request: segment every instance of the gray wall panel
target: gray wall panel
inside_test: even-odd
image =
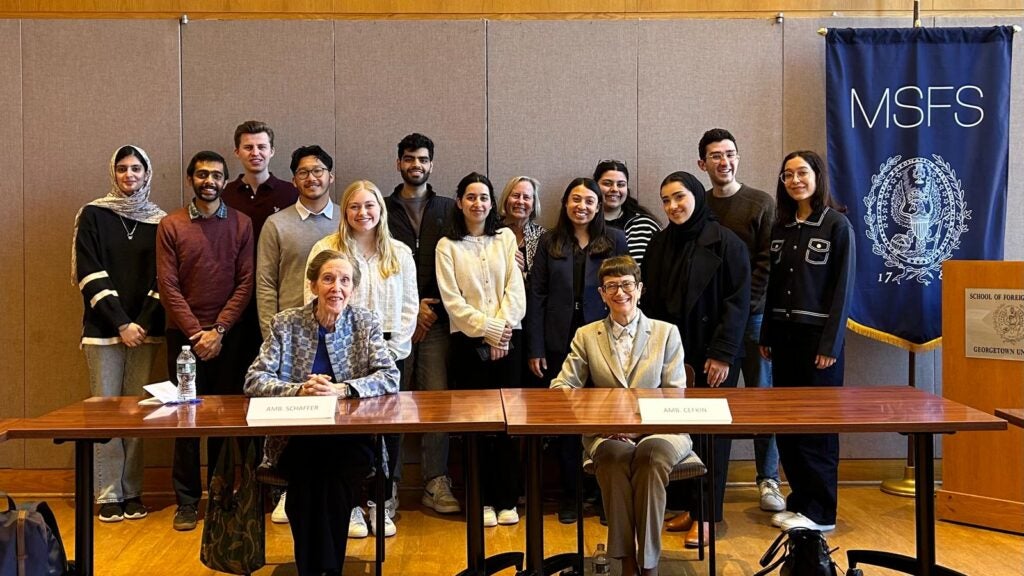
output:
[[[487,172],[487,91],[485,37],[486,24],[482,21],[337,21],[335,25],[336,105],[338,154],[337,183],[339,193],[355,179],[370,179],[387,195],[401,180],[396,167],[397,143],[407,134],[417,132],[427,135],[435,142],[434,166],[430,183],[439,194],[454,196],[457,182],[470,171]]]
[[[101,20],[83,21],[61,20],[37,21],[23,21],[24,111],[24,173],[46,177],[33,178],[33,193],[25,199],[25,244],[32,247],[32,257],[25,260],[26,285],[32,286],[32,299],[26,303],[26,415],[35,416],[90,395],[83,354],[77,349],[83,300],[68,276],[73,218],[83,204],[109,191],[108,165],[111,153],[120,145],[134,142],[148,151],[155,169],[153,200],[169,208],[178,197],[180,133],[177,23],[165,21]],[[27,467],[69,467],[71,450],[40,442],[25,454]]]
[[[496,188],[501,189],[510,177],[523,174],[538,178],[542,186],[542,223],[549,228],[556,221],[561,197],[566,185],[575,176],[591,176],[597,162],[608,157],[623,160],[631,167],[637,166],[637,100],[636,79],[638,22],[619,21],[541,22],[499,22],[488,23],[488,138],[491,171]]]
[[[6,80],[0,84],[0,142],[4,143],[5,152],[0,157],[0,196],[4,201],[5,209],[0,212],[0,229],[5,232],[5,240],[0,245],[0,267],[4,272],[0,285],[0,366],[4,366],[4,384],[5,400],[0,406],[0,418],[22,417],[25,409],[25,351],[23,335],[25,326],[24,217],[23,157],[21,22],[16,20],[0,20],[0,77]],[[20,441],[0,443],[0,467],[20,467],[24,465],[24,443]]]
[[[234,155],[233,133],[237,125],[247,120],[266,121],[275,132],[275,155],[271,162],[271,171],[279,178],[291,181],[290,153],[300,145],[318,144],[334,156],[336,148],[334,107],[333,26],[329,21],[207,21],[199,20],[182,27],[182,73],[183,169],[194,153],[204,149],[216,150],[227,159],[232,179],[241,172],[241,164]],[[183,190],[183,201],[192,200],[192,190]]]
[[[697,165],[699,140],[706,130],[717,127],[728,129],[736,137],[741,159],[737,172],[738,180],[773,194],[778,163],[782,156],[780,126],[782,119],[782,64],[781,60],[783,28],[771,20],[744,20],[641,21],[639,39],[639,186],[644,202],[666,222],[660,206],[659,186],[662,179],[672,171],[683,170],[693,173],[708,187],[711,183]],[[723,36],[743,41],[722,42]]]

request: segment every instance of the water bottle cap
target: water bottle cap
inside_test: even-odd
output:
[[[183,345],[181,348],[182,351],[190,351],[191,348],[190,345]]]

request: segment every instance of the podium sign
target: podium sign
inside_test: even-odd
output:
[[[984,288],[966,288],[965,293],[965,353],[966,357],[1024,361],[1024,290]]]

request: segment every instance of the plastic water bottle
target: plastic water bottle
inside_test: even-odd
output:
[[[606,550],[605,544],[598,543],[592,560],[593,566],[593,572],[595,575],[600,574],[611,574],[610,565]]]
[[[181,347],[181,352],[178,356],[176,362],[176,369],[178,400],[180,402],[190,402],[196,400],[196,358],[191,351],[191,347],[187,345]]]

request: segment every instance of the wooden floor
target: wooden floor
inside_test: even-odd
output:
[[[182,534],[170,529],[174,506],[167,500],[146,502],[152,510],[146,519],[109,524],[96,523],[96,573],[104,576],[137,575],[217,575],[199,562],[200,529]],[[397,536],[388,539],[384,575],[435,576],[455,573],[465,567],[465,525],[460,516],[441,516],[420,509],[416,493],[403,494]],[[828,536],[831,545],[841,547],[836,554],[841,568],[846,568],[845,550],[852,548],[873,548],[912,554],[914,549],[913,500],[886,495],[872,486],[843,486],[840,491],[840,516],[836,531]],[[1024,572],[1024,537],[948,523],[937,523],[938,562],[966,574],[989,576],[1018,576]],[[769,525],[769,515],[758,510],[754,487],[729,487],[725,511],[726,521],[721,526],[718,552],[719,574],[748,576],[758,570],[758,559],[779,532]],[[288,526],[272,524],[267,520],[267,566],[256,573],[260,576],[289,576],[297,574],[292,559],[292,542]],[[706,574],[707,565],[696,560],[696,551],[683,550],[681,535],[671,534],[665,536],[661,576]],[[525,518],[518,526],[486,528],[487,554],[524,549]],[[350,541],[344,575],[373,574],[373,537]],[[557,524],[552,505],[545,517],[545,543],[548,554],[575,549],[574,527]],[[52,502],[69,554],[73,558],[74,538],[73,501],[66,499]],[[594,515],[585,518],[587,550],[605,539],[605,530]],[[869,566],[864,573],[870,576],[894,573]]]

